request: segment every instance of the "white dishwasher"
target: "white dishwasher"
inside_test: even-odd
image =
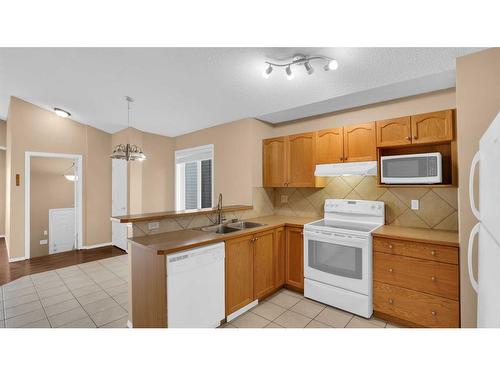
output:
[[[212,328],[220,325],[220,321],[225,318],[225,289],[224,268],[225,246],[223,242],[196,248],[167,256],[167,294],[168,328]]]

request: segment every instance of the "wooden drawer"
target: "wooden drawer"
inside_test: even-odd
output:
[[[448,327],[459,327],[459,302],[440,297],[374,281],[374,311],[388,315],[425,327],[439,327],[443,328]]]
[[[439,296],[452,299],[458,300],[459,296],[459,273],[458,266],[449,264],[436,262],[401,256],[382,253],[374,253],[374,280]]]
[[[453,264],[458,264],[458,259],[459,255],[458,248],[449,246],[436,245],[432,244],[418,242],[398,240],[380,237],[374,237],[373,242],[373,247],[374,251],[397,255],[401,255],[411,257],[431,260]]]

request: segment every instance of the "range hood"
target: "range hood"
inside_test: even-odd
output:
[[[333,164],[320,164],[316,165],[315,176],[337,176],[354,175],[377,176],[377,161],[368,161],[366,162],[335,163]]]

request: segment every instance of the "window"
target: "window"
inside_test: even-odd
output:
[[[199,147],[175,151],[176,175],[176,209],[179,210],[209,208],[213,207],[213,155],[214,145],[206,145]]]

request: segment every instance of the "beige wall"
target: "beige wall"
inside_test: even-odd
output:
[[[91,245],[111,242],[111,234],[109,218],[111,210],[110,192],[111,188],[111,162],[109,155],[111,135],[75,121],[58,117],[50,111],[45,110],[15,97],[11,97],[7,121],[6,184],[7,196],[11,198],[6,200],[6,234],[8,242],[9,255],[11,259],[24,256],[24,163],[25,151],[34,151],[56,153],[66,153],[83,155],[84,165],[83,209],[84,213],[84,245]],[[21,186],[15,186],[15,174],[21,174]],[[99,228],[103,230],[94,231],[89,228]]]
[[[1,119],[0,120],[0,146],[6,146],[6,121]]]
[[[214,144],[214,200],[220,192],[224,195],[224,205],[237,204],[252,204],[252,187],[257,186],[262,186],[262,151],[261,140],[271,136],[271,127],[263,122],[253,119],[245,119],[221,125],[180,136],[175,138],[175,150],[210,144]]]
[[[462,57],[457,60],[456,80],[457,84],[458,152],[459,170],[459,222],[461,255],[460,259],[461,269],[461,319],[462,327],[476,327],[476,303],[477,297],[470,284],[467,266],[467,247],[469,232],[477,221],[473,216],[469,206],[468,178],[471,160],[478,149],[479,139],[500,110],[500,48],[495,48]]]
[[[49,231],[49,209],[74,207],[74,183],[64,178],[63,173],[71,167],[73,161],[69,159],[37,157],[31,157],[30,190],[31,194],[30,201],[30,257],[36,257],[50,254],[48,245],[41,245],[39,240],[48,240],[50,236],[44,235],[44,231]]]
[[[5,210],[6,192],[5,188],[6,182],[6,150],[0,150],[0,236],[5,235]],[[6,122],[0,119],[0,146],[6,146]]]

